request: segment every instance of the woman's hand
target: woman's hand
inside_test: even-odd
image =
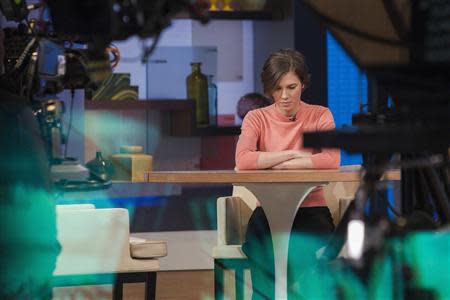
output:
[[[286,151],[291,153],[289,154],[293,157],[290,159],[300,158],[311,157],[312,154],[309,152],[301,150],[286,150]]]
[[[305,151],[299,150],[283,150],[285,151],[265,152],[260,152],[257,163],[257,169],[269,169],[282,163],[287,162],[294,159],[306,159],[310,160],[311,153]]]
[[[309,153],[309,156],[296,158],[286,161],[283,162],[272,167],[273,170],[292,170],[305,169],[309,169],[313,168],[313,164]]]

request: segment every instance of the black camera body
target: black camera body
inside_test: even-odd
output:
[[[122,0],[100,0],[94,1],[90,0],[68,1],[49,0],[47,1],[52,17],[52,22],[57,33],[73,37],[84,40],[101,42],[104,41],[108,42],[112,40],[123,40],[133,35],[145,38],[153,36],[159,33],[170,24],[170,18],[177,12],[184,8],[190,1],[177,0],[173,1],[150,1],[138,0],[134,1]]]
[[[17,92],[30,98],[34,93],[42,94],[55,94],[63,89],[83,88],[97,86],[111,74],[111,67],[106,49],[113,40],[124,40],[135,34],[141,38],[158,37],[162,30],[170,25],[170,21],[174,14],[184,9],[196,12],[194,16],[204,21],[207,17],[207,6],[202,5],[203,1],[177,0],[134,1],[124,0],[72,0],[68,1],[48,0],[42,3],[38,1],[27,6],[26,1],[0,0],[0,10],[8,20],[19,22],[19,26],[15,29],[11,29],[6,38],[6,75],[22,78],[29,85],[17,87]],[[30,10],[41,9],[39,19],[29,19]],[[37,56],[33,57],[34,52]]]

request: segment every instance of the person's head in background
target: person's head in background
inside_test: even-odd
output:
[[[259,108],[265,107],[272,104],[271,100],[265,96],[259,93],[253,92],[254,93],[250,93],[246,94],[239,99],[237,106],[237,115],[243,120],[246,114],[250,111]]]
[[[302,92],[310,85],[311,76],[303,54],[297,51],[290,49],[281,49],[271,54],[266,60],[262,70],[261,77],[264,93],[273,100],[279,111],[286,116],[290,117],[296,114],[299,108]]]

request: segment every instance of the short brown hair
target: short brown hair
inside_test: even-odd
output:
[[[311,76],[303,54],[297,51],[290,49],[280,49],[269,56],[265,62],[263,68],[261,75],[261,80],[263,85],[264,93],[268,96],[272,97],[272,93],[276,88],[282,76],[292,71],[298,76],[304,86],[303,90],[307,88],[310,84]]]

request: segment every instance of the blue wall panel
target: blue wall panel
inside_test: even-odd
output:
[[[364,74],[352,60],[330,33],[327,33],[327,54],[328,76],[328,105],[333,114],[337,128],[351,125],[351,120],[352,114],[359,112],[361,105],[367,105],[367,79]],[[342,150],[341,161],[341,165],[361,164],[362,160],[361,155],[350,155]]]

